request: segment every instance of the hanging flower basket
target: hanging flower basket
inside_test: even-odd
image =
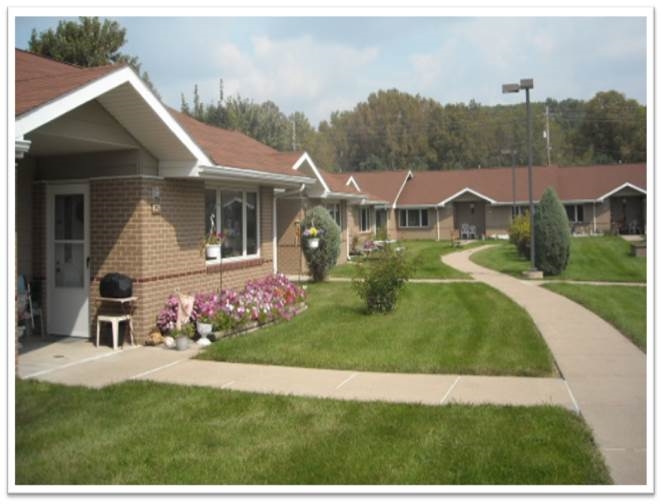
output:
[[[313,226],[309,228],[304,230],[303,235],[306,239],[306,244],[308,249],[316,249],[319,247],[320,237],[324,233],[324,229],[319,229]]]
[[[317,249],[319,246],[319,238],[315,238],[317,237],[313,238],[309,238],[307,242],[307,245],[309,249]]]
[[[207,244],[205,248],[205,255],[207,260],[218,260],[220,257],[221,249],[221,245],[219,244]]]

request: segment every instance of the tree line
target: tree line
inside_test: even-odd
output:
[[[511,165],[514,150],[514,164],[527,165],[527,128],[525,104],[486,106],[475,101],[444,105],[433,99],[407,93],[394,89],[377,91],[348,111],[335,111],[315,129],[302,111],[287,115],[273,102],[258,103],[238,95],[224,98],[220,80],[220,94],[216,103],[203,104],[195,86],[191,105],[182,93],[181,110],[202,122],[229,129],[238,130],[279,150],[307,150],[319,165],[331,171],[361,171],[403,169],[426,170],[460,169]],[[550,155],[550,164],[575,165],[644,162],[646,158],[646,107],[616,91],[603,91],[588,100],[565,99],[531,103],[533,164],[547,164]]]

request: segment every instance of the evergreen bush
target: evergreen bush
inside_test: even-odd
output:
[[[368,313],[378,312],[383,313],[389,312],[394,310],[401,290],[412,273],[412,267],[403,254],[395,250],[389,245],[385,245],[383,249],[373,252],[368,259],[357,264],[357,269],[353,284],[358,295],[365,301]]]
[[[302,241],[303,252],[307,262],[310,273],[314,281],[322,281],[327,277],[329,272],[335,265],[340,253],[340,229],[331,215],[328,210],[321,206],[316,206],[307,212],[302,222],[302,228],[303,232]],[[309,241],[313,238],[319,238],[319,244],[318,248],[314,249],[309,246]]]
[[[571,240],[570,227],[566,212],[555,191],[551,186],[544,191],[534,218],[535,242],[535,266],[547,275],[558,275],[566,268],[569,260]]]

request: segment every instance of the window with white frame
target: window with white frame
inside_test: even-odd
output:
[[[583,205],[571,204],[567,205],[564,205],[567,213],[568,219],[570,223],[579,223],[584,221]]]
[[[215,188],[217,189],[206,188],[205,193],[205,232],[207,236],[212,232],[220,232],[224,235],[221,250],[222,259],[246,257],[258,255],[259,249],[259,227],[258,214],[259,208],[258,195],[256,191],[252,191]]]
[[[338,203],[334,204],[330,204],[326,205],[326,207],[329,212],[331,216],[335,221],[337,225],[341,228],[341,216],[340,205],[341,204]]]
[[[428,218],[428,209],[399,209],[399,227],[404,228],[413,228],[428,227],[429,223]]]
[[[360,210],[360,232],[367,232],[371,231],[372,227],[371,220],[371,209],[368,207],[361,207]]]

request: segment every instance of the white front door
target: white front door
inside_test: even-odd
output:
[[[47,324],[49,334],[73,336],[89,338],[89,187],[86,183],[74,185],[53,185],[48,187],[47,228],[47,283],[48,287]]]

